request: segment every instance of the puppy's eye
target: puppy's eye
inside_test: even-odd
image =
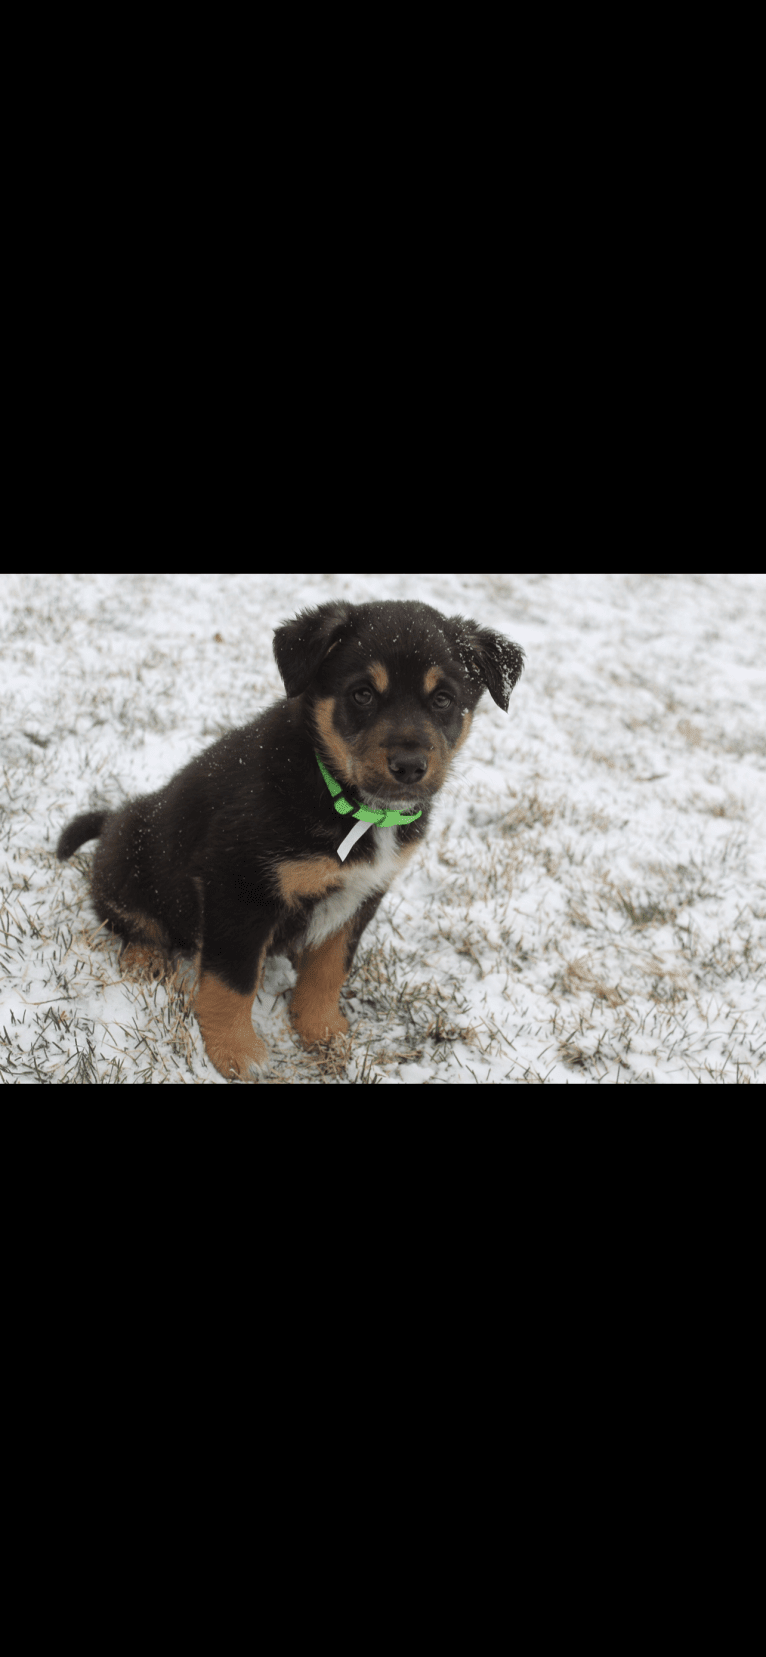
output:
[[[372,692],[368,689],[364,688],[360,688],[353,692],[355,702],[360,706],[369,706],[373,700]]]
[[[433,699],[433,706],[440,711],[445,711],[452,703],[454,699],[449,693],[439,691]]]

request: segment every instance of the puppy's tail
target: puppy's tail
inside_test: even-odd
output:
[[[106,811],[98,812],[83,813],[74,819],[62,832],[57,847],[57,856],[59,860],[67,859],[85,842],[99,836],[108,815]]]

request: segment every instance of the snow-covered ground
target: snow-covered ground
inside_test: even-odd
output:
[[[358,575],[42,575],[7,576],[0,592],[0,1070],[3,1081],[224,1082],[207,1060],[190,1002],[190,974],[182,967],[158,982],[122,968],[117,942],[97,926],[86,892],[92,845],[61,866],[53,853],[60,828],[76,812],[156,787],[229,725],[244,723],[282,690],[271,650],[272,628],[299,607],[335,596],[417,598],[499,629],[525,647],[528,665],[505,717],[487,695],[433,817],[427,845],[388,895],[366,934],[344,995],[351,1036],[318,1056],[299,1049],[286,1016],[292,968],[281,958],[270,961],[254,1016],[270,1047],[274,1083],[749,1081],[766,1079],[766,577],[755,575]]]

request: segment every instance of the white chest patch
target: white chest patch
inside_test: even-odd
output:
[[[315,947],[334,934],[353,916],[367,897],[388,887],[400,867],[401,850],[396,839],[396,829],[373,826],[368,832],[369,837],[375,836],[374,856],[372,860],[360,862],[343,871],[343,883],[341,888],[318,902],[314,908],[304,938],[304,947]]]

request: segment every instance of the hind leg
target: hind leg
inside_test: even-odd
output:
[[[167,963],[170,952],[169,940],[166,931],[157,919],[136,908],[129,908],[115,900],[102,898],[96,899],[96,905],[100,918],[108,922],[112,930],[123,940],[120,955],[120,965],[122,970],[127,972],[144,971],[156,977],[161,973]]]
[[[94,881],[93,899],[100,919],[107,922],[111,928],[124,942],[123,954],[130,950],[141,950],[157,951],[168,954],[171,946],[167,931],[158,918],[139,908],[120,901],[119,897],[104,893],[103,887],[96,889]]]
[[[109,818],[99,842],[93,866],[92,895],[100,920],[105,921],[137,952],[160,952],[164,956],[174,949],[192,953],[201,942],[201,896],[194,879],[182,873],[158,875],[150,825],[143,808],[146,802],[138,800]]]

